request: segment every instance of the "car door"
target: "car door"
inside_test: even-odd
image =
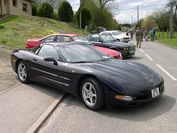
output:
[[[89,40],[94,46],[97,46],[104,47],[103,42],[99,36],[92,36],[94,37],[90,37]]]
[[[38,53],[31,58],[31,69],[33,76],[39,82],[41,82],[48,85],[59,89],[63,89],[67,86],[64,80],[63,81],[64,74],[63,70],[64,68],[64,64],[58,60],[60,59],[60,58],[58,53],[54,46],[46,44],[42,46],[42,47],[38,52]]]

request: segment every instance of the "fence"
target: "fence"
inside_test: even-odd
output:
[[[169,39],[170,37],[170,32],[167,28],[167,31],[161,30],[163,31],[156,31],[156,39]],[[173,32],[172,37],[173,38],[177,38],[177,32]]]

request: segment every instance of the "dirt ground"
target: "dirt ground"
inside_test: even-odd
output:
[[[6,47],[0,46],[0,93],[1,93],[7,90],[16,84],[20,82],[19,81],[16,74],[12,69],[11,64],[11,56],[10,56],[13,50],[13,49],[8,48]]]

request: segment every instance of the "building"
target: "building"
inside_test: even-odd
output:
[[[0,0],[0,14],[7,15],[32,15],[32,4],[33,0]]]

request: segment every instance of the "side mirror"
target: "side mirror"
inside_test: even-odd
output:
[[[58,64],[56,60],[52,57],[46,57],[45,56],[44,61],[52,61],[54,64],[55,65],[57,66]]]

